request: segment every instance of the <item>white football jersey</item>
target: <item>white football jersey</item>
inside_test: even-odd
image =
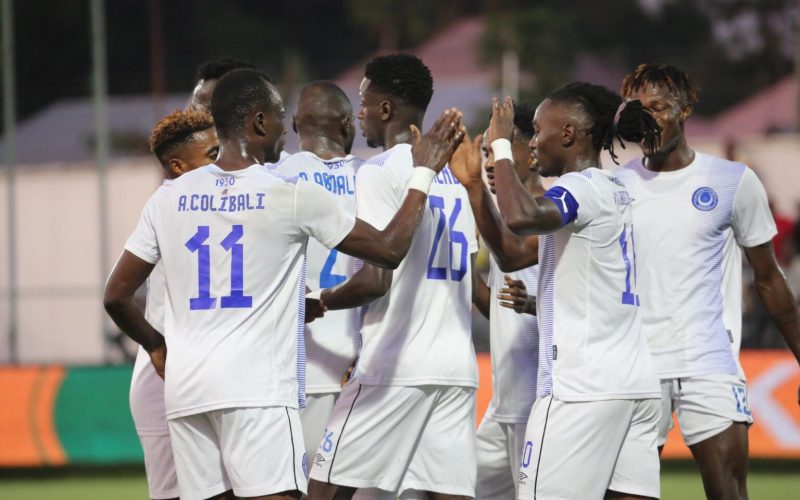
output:
[[[139,345],[133,370],[129,397],[130,407],[137,433],[141,436],[162,436],[168,434],[168,427],[166,418],[164,398],[164,380],[159,377],[154,368],[146,351]],[[145,313],[146,320],[159,332],[163,332],[164,305],[166,296],[165,279],[163,264],[159,262],[154,268],[147,281],[147,295]]]
[[[753,172],[744,165],[697,152],[694,161],[685,168],[670,172],[652,172],[644,167],[641,159],[633,161],[616,172],[625,183],[633,199],[636,234],[643,326],[660,378],[677,378],[719,373],[738,374],[736,358],[741,337],[741,253],[731,250],[734,244],[751,247],[770,241],[777,231],[769,208],[765,190]]]
[[[327,393],[340,391],[341,379],[346,371],[355,361],[360,343],[358,332],[360,324],[360,308],[345,310],[327,311],[324,316],[305,326],[305,334],[307,365],[306,393]],[[356,211],[355,190],[355,175],[363,160],[351,155],[324,161],[311,152],[302,151],[285,158],[273,166],[268,166],[269,171],[283,178],[297,178],[318,184],[339,197],[348,211],[355,216]],[[355,268],[355,259],[334,249],[330,250],[314,239],[310,239],[307,251],[307,286],[313,290],[333,287],[351,277]]]
[[[466,191],[446,167],[436,178],[430,189],[426,209],[407,256],[394,272],[391,287],[387,294],[366,306],[363,319],[361,351],[355,376],[360,383],[376,385],[446,385],[478,387],[477,365],[471,337],[471,254],[477,251],[475,224]],[[364,162],[356,177],[357,211],[360,218],[380,229],[385,228],[399,208],[407,192],[407,184],[414,168],[410,144],[400,144]]]
[[[538,352],[539,335],[537,317],[529,314],[520,314],[511,309],[501,306],[497,297],[499,290],[506,287],[504,276],[509,275],[512,279],[521,280],[525,285],[529,295],[536,296],[539,276],[539,266],[535,265],[518,271],[506,273],[500,270],[493,255],[490,255],[489,286],[491,290],[490,299],[490,348],[492,371],[492,400],[487,417],[494,421],[502,423],[523,423],[527,421],[536,396],[538,363]]]
[[[577,401],[660,398],[660,387],[646,341],[641,331],[639,297],[636,286],[636,262],[630,200],[624,185],[612,175],[597,168],[562,175],[545,195],[553,200],[561,209],[565,226],[553,233],[540,236],[539,257],[540,274],[537,303],[540,336],[539,365],[537,398],[552,395],[556,400]]]
[[[337,246],[352,229],[355,219],[328,190],[309,182],[288,183],[266,172],[260,164],[230,173],[210,164],[186,174],[156,190],[144,208],[138,226],[126,244],[125,249],[149,263],[163,262],[166,279],[164,330],[168,351],[165,380],[165,400],[168,419],[223,408],[277,406],[298,407],[304,396],[304,353],[303,336],[304,296],[304,256],[309,234],[328,247]]]

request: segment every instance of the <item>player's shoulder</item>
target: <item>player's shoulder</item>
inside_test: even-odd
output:
[[[631,160],[621,166],[617,166],[610,171],[619,178],[624,180],[633,178],[640,175],[643,169],[643,158],[639,157]]]
[[[370,165],[388,169],[406,165],[413,166],[413,162],[411,152],[411,144],[398,144],[383,152],[371,157],[364,162],[363,165]]]
[[[712,175],[729,176],[741,176],[747,171],[753,172],[748,166],[741,162],[727,159],[698,151],[694,160],[702,170],[709,171]]]

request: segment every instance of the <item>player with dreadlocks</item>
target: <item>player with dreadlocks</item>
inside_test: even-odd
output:
[[[742,248],[753,270],[756,290],[796,358],[800,361],[800,323],[792,295],[775,258],[771,239],[777,233],[764,188],[752,170],[745,165],[692,150],[687,143],[684,126],[698,100],[699,87],[684,71],[669,65],[641,64],[623,80],[621,92],[626,99],[640,100],[662,127],[660,148],[643,150],[644,157],[632,161],[617,172],[633,196],[643,327],[661,381],[662,407],[659,425],[659,448],[664,446],[675,411],[684,440],[698,463],[708,499],[747,498],[746,478],[748,445],[747,429],[753,420],[749,407],[744,375],[738,361],[742,322]]]
[[[130,386],[130,406],[136,430],[144,452],[145,466],[149,494],[152,499],[179,498],[179,492],[164,402],[164,381],[157,374],[145,349],[139,346]],[[152,131],[149,142],[151,152],[155,155],[165,172],[166,179],[174,179],[186,172],[214,162],[217,156],[219,145],[212,117],[205,112],[177,110],[158,122]],[[165,281],[163,265],[158,264],[149,277],[145,316],[158,332],[164,332]]]
[[[656,443],[659,389],[657,378],[641,329],[635,271],[630,199],[624,185],[614,176],[601,169],[600,154],[603,149],[613,153],[615,139],[642,142],[650,149],[657,147],[659,127],[638,102],[623,104],[619,96],[602,87],[577,81],[552,92],[537,108],[533,121],[532,155],[543,176],[559,177],[543,196],[533,197],[516,176],[510,144],[514,116],[511,99],[493,101],[493,114],[486,140],[491,145],[495,160],[495,185],[500,214],[496,212],[480,179],[479,139],[461,145],[451,161],[451,168],[467,189],[480,231],[495,254],[502,254],[510,233],[539,234],[538,249],[539,274],[537,305],[539,324],[539,349],[536,399],[527,426],[519,476],[519,498],[601,498],[609,492],[618,497],[659,497],[659,467]]]

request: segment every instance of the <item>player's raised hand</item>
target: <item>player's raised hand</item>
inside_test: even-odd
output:
[[[481,175],[481,170],[482,156],[481,151],[482,137],[480,134],[472,140],[464,128],[465,135],[463,141],[459,144],[450,161],[450,170],[460,183],[466,187],[482,182]]]
[[[427,167],[439,173],[449,161],[456,148],[462,140],[465,132],[461,125],[462,112],[455,108],[445,110],[430,130],[423,135],[415,125],[410,126],[412,137],[412,153],[414,165]]]
[[[165,375],[165,368],[167,353],[167,349],[166,344],[161,346],[154,349],[148,353],[150,357],[151,363],[156,371],[156,372],[160,378],[164,379]]]
[[[512,136],[514,124],[514,111],[512,99],[507,96],[502,102],[496,97],[493,98],[492,115],[486,135],[487,144],[491,145],[494,140],[503,139],[512,140]]]
[[[499,290],[497,297],[501,306],[512,309],[519,314],[526,313],[536,315],[536,298],[527,294],[527,290],[525,284],[520,280],[514,280],[509,275],[505,275],[504,279],[506,287]]]

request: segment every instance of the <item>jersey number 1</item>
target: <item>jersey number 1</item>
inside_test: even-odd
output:
[[[437,210],[440,212],[429,257],[427,271],[427,279],[446,280],[448,267],[434,267],[435,258],[438,253],[446,223],[449,229],[449,236],[448,247],[450,280],[455,281],[461,281],[467,271],[467,262],[468,242],[465,234],[454,229],[457,218],[461,211],[462,200],[456,197],[454,209],[448,218],[445,212],[445,201],[442,197],[430,195],[429,200],[430,207],[435,216]],[[454,244],[458,244],[461,248],[460,253],[460,264],[458,268],[453,267]]]
[[[213,309],[216,305],[217,298],[211,296],[210,289],[211,276],[210,247],[205,243],[210,234],[210,226],[198,226],[197,232],[184,244],[189,251],[198,255],[198,296],[189,300],[190,310],[204,310]],[[231,290],[229,295],[221,297],[220,308],[252,308],[252,296],[245,296],[243,290],[243,245],[237,242],[243,237],[243,225],[233,225],[230,233],[224,238],[220,244],[224,249],[232,254],[230,280]]]
[[[622,303],[628,305],[640,306],[639,295],[632,292],[631,277],[633,273],[633,283],[636,283],[635,245],[633,229],[633,225],[624,224],[619,240],[621,248],[623,260],[626,268],[625,289],[622,293]],[[631,248],[630,255],[628,250],[629,244]],[[630,228],[630,236],[628,239],[628,231]]]

